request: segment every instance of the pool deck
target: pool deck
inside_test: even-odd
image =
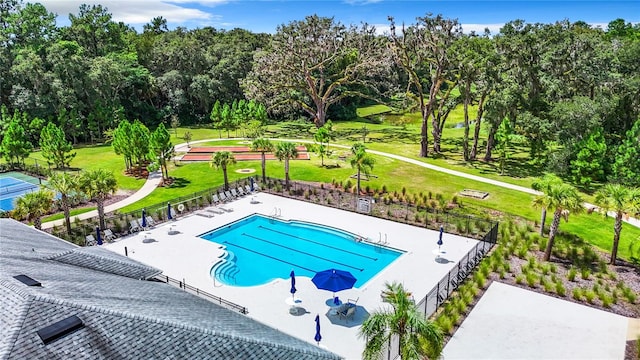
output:
[[[250,317],[303,340],[314,343],[315,327],[314,317],[320,314],[322,339],[321,346],[348,359],[360,359],[365,340],[357,338],[359,326],[368,314],[387,305],[381,301],[380,295],[386,282],[399,281],[419,300],[476,244],[476,240],[449,234],[444,235],[443,258],[450,261],[436,261],[433,250],[437,248],[438,231],[431,230],[263,193],[233,200],[225,206],[234,210],[208,218],[195,214],[181,216],[175,221],[162,224],[152,229],[129,236],[103,246],[122,255],[126,246],[130,257],[162,270],[165,275],[184,281],[190,285],[248,308]],[[319,223],[348,231],[374,242],[387,239],[387,246],[405,251],[399,258],[362,286],[337,293],[341,300],[358,299],[356,314],[349,322],[332,314],[327,302],[333,293],[315,288],[309,277],[296,277],[298,305],[301,311],[293,316],[287,303],[291,300],[289,274],[282,274],[282,278],[261,286],[245,287],[228,286],[214,281],[209,274],[211,268],[224,253],[218,244],[196,237],[201,234],[252,214],[272,215],[277,207],[282,215],[278,217],[284,220],[292,219]],[[179,233],[169,235],[171,228]]]

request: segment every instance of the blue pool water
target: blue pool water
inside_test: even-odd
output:
[[[294,270],[297,276],[313,277],[316,272],[333,268],[348,271],[357,279],[355,287],[361,286],[400,256],[403,252],[356,240],[356,235],[334,228],[311,223],[296,221],[282,221],[258,215],[252,215],[241,220],[201,235],[202,238],[225,246],[227,253],[225,261],[218,264],[211,270],[211,276],[228,285],[241,286],[252,286],[265,284],[277,278],[288,279],[290,271]]]

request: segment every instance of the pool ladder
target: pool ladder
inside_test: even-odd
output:
[[[275,207],[274,208],[273,212],[270,216],[270,217],[275,218],[277,218],[282,216],[281,212],[281,208]]]

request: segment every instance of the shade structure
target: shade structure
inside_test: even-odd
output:
[[[320,320],[319,315],[316,315],[315,319],[316,325],[316,331],[314,339],[319,344],[322,338],[320,331],[321,330],[320,325]]]
[[[291,282],[291,286],[290,293],[291,293],[293,297],[297,290],[295,286],[295,274],[293,270],[290,273]]]
[[[312,281],[318,289],[328,290],[333,292],[337,292],[343,290],[349,289],[353,287],[357,280],[352,274],[347,271],[340,270],[334,269],[330,269],[318,272],[317,272],[312,279]]]
[[[144,209],[143,208],[142,213],[141,223],[140,225],[144,228],[146,228],[147,224],[146,217],[146,210]]]
[[[97,245],[102,245],[103,243],[103,241],[101,235],[100,229],[97,225],[96,228],[96,239]]]
[[[167,218],[168,220],[172,220],[171,209],[171,204],[169,203],[167,203]]]
[[[437,244],[439,247],[439,249],[442,244],[443,246],[443,241],[442,239],[444,230],[443,226],[440,227],[439,238]]]

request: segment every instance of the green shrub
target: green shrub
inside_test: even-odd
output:
[[[554,288],[554,283],[550,281],[543,277],[541,277],[540,282],[546,292],[552,292]]]
[[[556,282],[555,285],[555,290],[558,295],[564,297],[566,294],[566,290],[562,282]]]
[[[543,275],[549,275],[550,271],[551,272],[549,264],[543,264],[540,268]]]
[[[436,323],[443,332],[443,333],[452,334],[452,331],[454,327],[454,324],[449,316],[445,315],[441,315],[437,318]]]
[[[525,279],[524,275],[520,274],[516,276],[515,281],[517,284],[521,284],[523,283]]]
[[[499,271],[499,275],[500,279],[505,279],[506,277],[506,273],[504,269],[505,268],[501,268]]]
[[[607,294],[603,292],[602,292],[598,294],[598,297],[602,303],[603,307],[608,308],[610,308],[613,301],[610,295]]]
[[[577,274],[577,270],[573,267],[571,267],[568,272],[567,274],[567,278],[569,281],[574,282]]]
[[[519,258],[524,259],[528,253],[529,250],[526,245],[521,245],[523,246],[518,247],[516,251],[516,256]]]
[[[581,271],[581,275],[582,279],[587,280],[588,280],[591,274],[590,268],[584,267],[579,271]]]
[[[588,303],[593,304],[595,299],[597,295],[596,294],[593,290],[589,289],[584,292],[584,295]]]
[[[554,264],[549,264],[549,269],[551,273],[556,274],[558,269],[556,265]]]
[[[528,286],[532,288],[536,287],[536,284],[538,279],[534,272],[530,272],[532,271],[525,273],[525,276]]]
[[[581,288],[577,287],[573,289],[572,294],[573,299],[578,300],[578,301],[582,300],[583,292]]]
[[[485,288],[486,282],[486,277],[480,272],[476,272],[474,276],[474,281],[478,287],[482,289]]]

